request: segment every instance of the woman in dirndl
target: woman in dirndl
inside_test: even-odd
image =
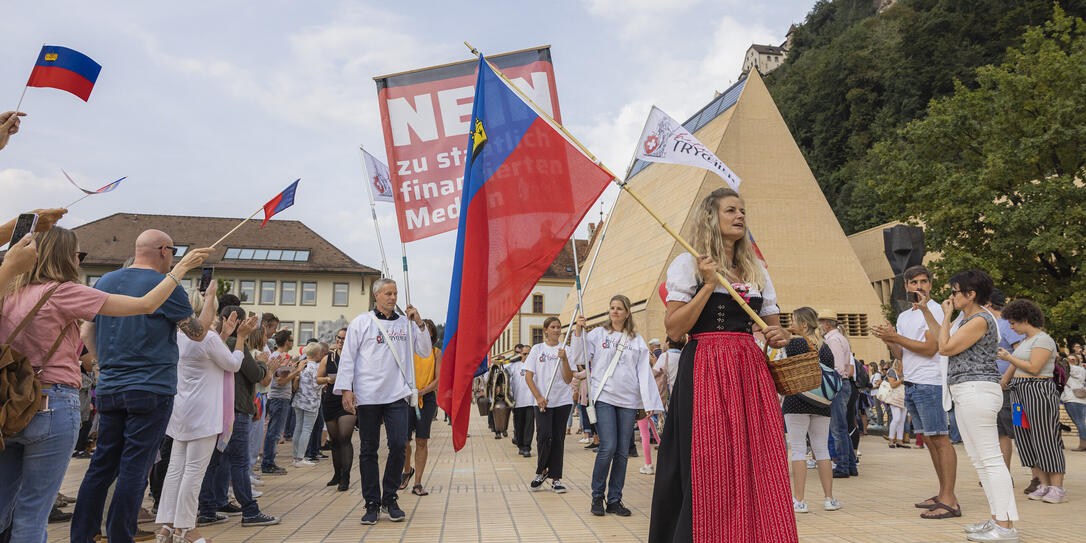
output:
[[[717,280],[718,271],[769,326],[762,331],[772,348],[786,346],[789,335],[781,329],[775,291],[766,270],[756,254],[747,231],[744,203],[735,191],[721,187],[705,198],[696,210],[694,245],[701,255],[682,254],[674,260],[667,272],[667,309],[665,324],[668,337],[680,338],[689,332],[690,338],[681,355],[677,380],[670,399],[666,427],[660,447],[650,523],[650,542],[798,542],[792,504],[780,404],[765,358],[752,336],[753,321]]]

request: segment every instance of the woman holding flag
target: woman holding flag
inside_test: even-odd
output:
[[[532,491],[541,490],[546,478],[552,479],[552,490],[556,493],[565,493],[566,489],[561,482],[564,456],[565,424],[572,410],[573,400],[570,384],[573,372],[566,355],[565,349],[560,345],[561,323],[557,317],[548,317],[544,322],[545,341],[532,347],[524,362],[525,382],[537,402],[535,412],[538,454],[536,476],[529,486]],[[549,384],[558,366],[563,383],[553,386]],[[530,444],[530,437],[525,438]]]
[[[609,320],[580,339],[585,332],[585,320],[583,316],[578,317],[571,346],[572,359],[578,365],[586,365],[591,371],[589,412],[594,411],[596,428],[600,441],[592,477],[592,515],[601,516],[610,513],[628,517],[632,513],[621,502],[628,456],[637,410],[662,411],[663,407],[649,362],[649,349],[644,339],[635,330],[628,297],[616,294],[609,302]]]
[[[780,327],[775,291],[765,268],[754,251],[746,228],[744,202],[734,190],[720,187],[702,201],[696,213],[693,245],[701,255],[681,254],[667,270],[667,309],[665,324],[668,337],[678,338],[692,334],[680,358],[677,380],[671,396],[666,427],[660,446],[650,525],[650,542],[729,541],[798,542],[790,494],[780,407],[766,361],[752,335],[753,320],[718,282],[717,273],[722,274],[769,326],[762,330],[772,348],[785,347],[789,337]]]

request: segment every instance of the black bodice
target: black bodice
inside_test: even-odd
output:
[[[340,360],[340,354],[333,351],[329,351],[327,360],[325,366],[327,375],[332,375],[338,373],[338,364]],[[333,385],[327,385],[323,387],[322,396],[322,400],[332,402],[336,402],[340,401],[340,397],[333,394]]]
[[[739,332],[752,333],[753,321],[734,299],[727,293],[713,292],[690,332],[692,334],[708,332]],[[759,296],[751,296],[748,305],[757,313],[761,308],[763,299]]]

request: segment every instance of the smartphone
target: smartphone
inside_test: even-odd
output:
[[[906,294],[907,301],[910,303],[920,303],[920,294],[915,291],[908,291]]]
[[[202,267],[202,273],[199,285],[199,292],[204,293],[210,285],[213,277],[214,269],[213,267]]]
[[[39,216],[35,213],[25,213],[19,215],[10,240],[10,246],[12,246],[23,238],[27,234],[34,232]]]

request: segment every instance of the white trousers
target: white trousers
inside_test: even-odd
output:
[[[1002,406],[1003,398],[1001,385],[992,382],[970,381],[949,386],[954,399],[957,424],[966,450],[975,467],[990,505],[991,513],[999,521],[1018,521],[1018,514],[1010,474],[1004,462],[999,443],[997,428],[997,416]]]
[[[807,414],[785,414],[784,418],[786,425],[787,441],[790,448],[790,460],[805,460],[807,451],[806,438],[810,436],[811,447],[815,460],[825,460],[830,459],[828,444],[830,423],[830,417]]]
[[[903,407],[899,407],[890,405],[891,415],[891,419],[888,430],[889,436],[892,439],[902,440],[903,438],[906,419],[906,409]]]
[[[194,528],[196,525],[198,498],[204,476],[217,441],[217,436],[210,436],[190,441],[175,440],[172,447],[170,462],[163,484],[156,521],[160,524],[169,524],[180,529]]]

